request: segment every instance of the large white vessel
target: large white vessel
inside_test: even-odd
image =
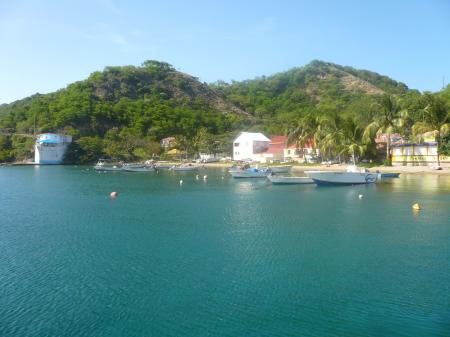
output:
[[[70,136],[56,134],[50,133],[45,133],[37,136],[35,144],[35,164],[61,164],[68,146],[72,141],[72,137]]]

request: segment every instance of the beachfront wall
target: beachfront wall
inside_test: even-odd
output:
[[[35,151],[35,158],[34,162],[37,164],[61,164],[64,158],[65,153],[69,145],[73,141],[71,136],[48,133],[37,135],[34,149]]]
[[[433,142],[434,143],[412,144],[402,144],[393,146],[392,151],[392,166],[428,166],[437,165],[437,143]],[[450,156],[439,156],[441,166],[450,166]]]

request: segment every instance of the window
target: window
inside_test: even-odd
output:
[[[287,150],[287,154],[291,155],[289,154],[291,154],[291,150]]]
[[[239,143],[234,143],[235,148],[236,147],[239,147]]]

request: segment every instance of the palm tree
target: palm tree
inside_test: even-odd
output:
[[[395,127],[398,126],[401,120],[401,116],[400,113],[401,109],[395,97],[386,94],[382,96],[381,101],[379,105],[379,111],[378,115],[375,120],[366,127],[363,137],[366,143],[367,142],[374,139],[378,135],[385,133],[387,138],[386,143],[386,161],[389,166],[391,162],[390,159],[391,135]]]
[[[343,146],[340,152],[351,156],[353,161],[353,164],[356,165],[355,155],[363,156],[366,152],[367,148],[364,141],[364,129],[358,125],[354,119],[349,118],[344,121],[343,134]]]
[[[296,122],[295,126],[291,128],[290,132],[288,134],[288,143],[294,143],[303,148],[304,148],[306,144],[310,144],[312,141],[313,150],[318,143],[320,136],[320,125],[318,117],[313,113],[309,113],[303,117]]]
[[[423,121],[416,122],[412,127],[413,135],[420,137],[422,137],[425,132],[432,132],[436,138],[438,151],[437,160],[438,167],[440,164],[440,160],[439,156],[440,152],[440,143],[441,139],[450,133],[450,110],[448,104],[442,99],[432,95],[433,94],[426,93],[424,99],[426,100],[427,104],[423,111]]]
[[[342,148],[344,144],[345,135],[344,130],[344,120],[336,113],[334,114],[321,117],[319,121],[320,125],[321,133],[321,137],[319,143],[319,148],[322,153],[327,153],[334,156],[339,156],[339,162],[340,160],[340,156],[342,152]]]

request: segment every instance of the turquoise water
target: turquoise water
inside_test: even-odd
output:
[[[195,181],[195,173],[134,174],[130,173],[97,173],[84,167],[7,167],[0,170],[0,336],[395,336],[450,336],[450,177],[405,175],[386,184],[348,187],[273,186],[262,180],[232,180],[221,170],[207,169],[208,181]],[[410,209],[414,202],[420,202],[424,210],[416,214]],[[119,191],[119,198],[109,199],[110,191]]]

